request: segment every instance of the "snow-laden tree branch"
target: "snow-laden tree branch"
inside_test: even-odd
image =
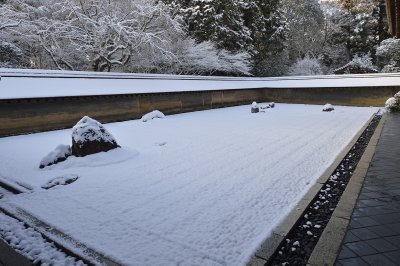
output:
[[[105,0],[73,0],[69,1],[57,0],[38,0],[33,2],[28,0],[8,0],[7,5],[0,7],[0,14],[8,14],[0,18],[0,29],[5,28],[2,32],[7,39],[12,39],[22,44],[29,50],[37,52],[31,59],[31,65],[48,68],[52,66],[60,69],[106,71],[150,72],[175,73],[210,74],[216,71],[225,73],[246,74],[250,72],[247,53],[230,53],[222,49],[217,49],[211,42],[198,43],[187,36],[186,29],[180,16],[172,16],[170,8],[160,1],[130,0],[111,1]],[[16,16],[10,14],[16,12]]]

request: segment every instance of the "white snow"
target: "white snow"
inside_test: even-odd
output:
[[[159,119],[165,118],[165,115],[161,112],[159,110],[155,110],[151,112],[144,115],[143,116],[141,119],[143,122],[146,122],[155,118],[161,118]]]
[[[180,91],[205,91],[218,89],[222,90],[260,88],[292,88],[337,87],[390,86],[397,86],[400,82],[400,74],[396,73],[370,74],[346,75],[304,76],[300,76],[265,78],[212,77],[168,75],[140,74],[101,73],[70,71],[40,70],[29,70],[0,68],[0,99],[27,98],[72,96],[91,95],[105,95],[139,93],[173,92]]]
[[[72,137],[74,141],[80,145],[87,141],[101,141],[113,143],[117,143],[115,139],[105,128],[102,124],[95,120],[87,116],[84,116],[72,129]]]
[[[23,223],[15,219],[0,212],[0,239],[4,239],[12,247],[29,259],[36,265],[56,265],[60,266],[65,265],[65,266],[76,265],[87,265],[80,261],[76,261],[76,259],[65,254],[57,249],[53,244],[46,241],[41,234],[31,228],[25,228]]]
[[[259,108],[258,104],[256,104],[258,103],[254,101],[252,104],[252,108]]]
[[[69,140],[71,130],[62,130],[14,137],[0,138],[0,175],[15,181],[28,183],[34,188],[32,192],[15,195],[5,195],[0,204],[16,206],[25,210],[75,239],[124,265],[244,265],[263,241],[291,210],[377,109],[336,106],[336,111],[327,118],[319,106],[279,104],[267,114],[253,115],[248,110],[249,106],[244,106],[173,115],[153,123],[144,123],[138,120],[119,123],[107,124],[107,128],[114,134],[122,148],[80,158],[72,156],[65,161],[41,170],[37,168],[37,160],[52,147]],[[45,190],[40,187],[53,178],[75,173],[79,178],[74,183]],[[154,143],[168,143],[161,147]]]
[[[55,150],[52,151],[43,158],[40,162],[40,167],[42,167],[42,168],[55,163],[60,160],[65,159],[69,156],[71,155],[71,148],[69,145],[65,145],[61,144],[62,145],[58,145]]]

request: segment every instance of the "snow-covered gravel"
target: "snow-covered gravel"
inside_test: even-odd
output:
[[[122,148],[80,158],[70,157],[65,161],[41,170],[37,166],[42,156],[59,144],[69,144],[71,140],[71,130],[65,130],[0,139],[0,176],[26,183],[33,187],[34,192],[11,196],[6,196],[0,200],[0,204],[12,204],[24,209],[74,238],[121,263],[128,265],[244,265],[260,244],[289,212],[377,109],[337,106],[332,113],[321,112],[322,106],[291,105],[277,104],[274,109],[269,109],[264,113],[250,114],[250,105],[169,116],[164,119],[155,119],[144,123],[139,120],[104,125],[118,141]],[[71,184],[45,190],[40,187],[51,179],[70,174],[79,176],[78,180]]]
[[[59,266],[86,265],[81,261],[76,261],[76,259],[61,252],[51,243],[47,242],[42,236],[42,235],[31,228],[26,228],[23,223],[0,212],[0,239],[4,240],[19,253],[22,254],[37,265],[55,265]]]

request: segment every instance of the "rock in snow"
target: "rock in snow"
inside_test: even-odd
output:
[[[67,157],[71,156],[71,147],[68,145],[60,145],[56,147],[56,149],[51,152],[47,155],[41,160],[39,168],[43,168],[66,160],[68,158]]]
[[[161,112],[159,110],[155,110],[142,116],[141,120],[143,121],[141,122],[146,122],[155,118],[165,118],[165,115]]]
[[[266,105],[260,106],[259,108],[261,109],[259,110],[265,112],[266,109],[274,108],[275,107],[275,103],[273,102],[271,103],[270,103]]]
[[[328,103],[324,105],[323,110],[325,112],[330,112],[334,110],[334,107],[330,104]]]
[[[117,143],[113,136],[106,130],[102,124],[95,120],[87,116],[85,116],[73,127],[72,132],[72,155],[79,157],[82,157],[91,154],[108,151],[112,149],[120,147]]]
[[[252,104],[251,111],[251,113],[258,113],[259,112],[259,108],[258,104],[254,101]]]
[[[72,175],[67,175],[54,178],[45,183],[45,184],[41,186],[44,189],[49,189],[56,186],[62,185],[66,185],[70,184],[74,182],[79,178],[77,175],[74,175],[70,174]]]

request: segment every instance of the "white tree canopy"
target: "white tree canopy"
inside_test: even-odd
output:
[[[55,66],[59,69],[105,71],[147,72],[209,74],[217,71],[229,73],[249,74],[248,54],[244,53],[230,53],[221,49],[216,49],[212,43],[197,43],[187,36],[182,20],[179,16],[172,16],[169,7],[160,1],[150,0],[122,0],[118,1],[100,0],[73,0],[69,1],[57,0],[10,0],[0,10],[0,14],[8,14],[0,19],[3,30],[0,34],[16,42],[25,43],[27,47],[35,45],[36,54],[42,54],[41,64],[44,65],[43,58],[48,59],[45,67]],[[9,15],[14,11],[16,16]]]

